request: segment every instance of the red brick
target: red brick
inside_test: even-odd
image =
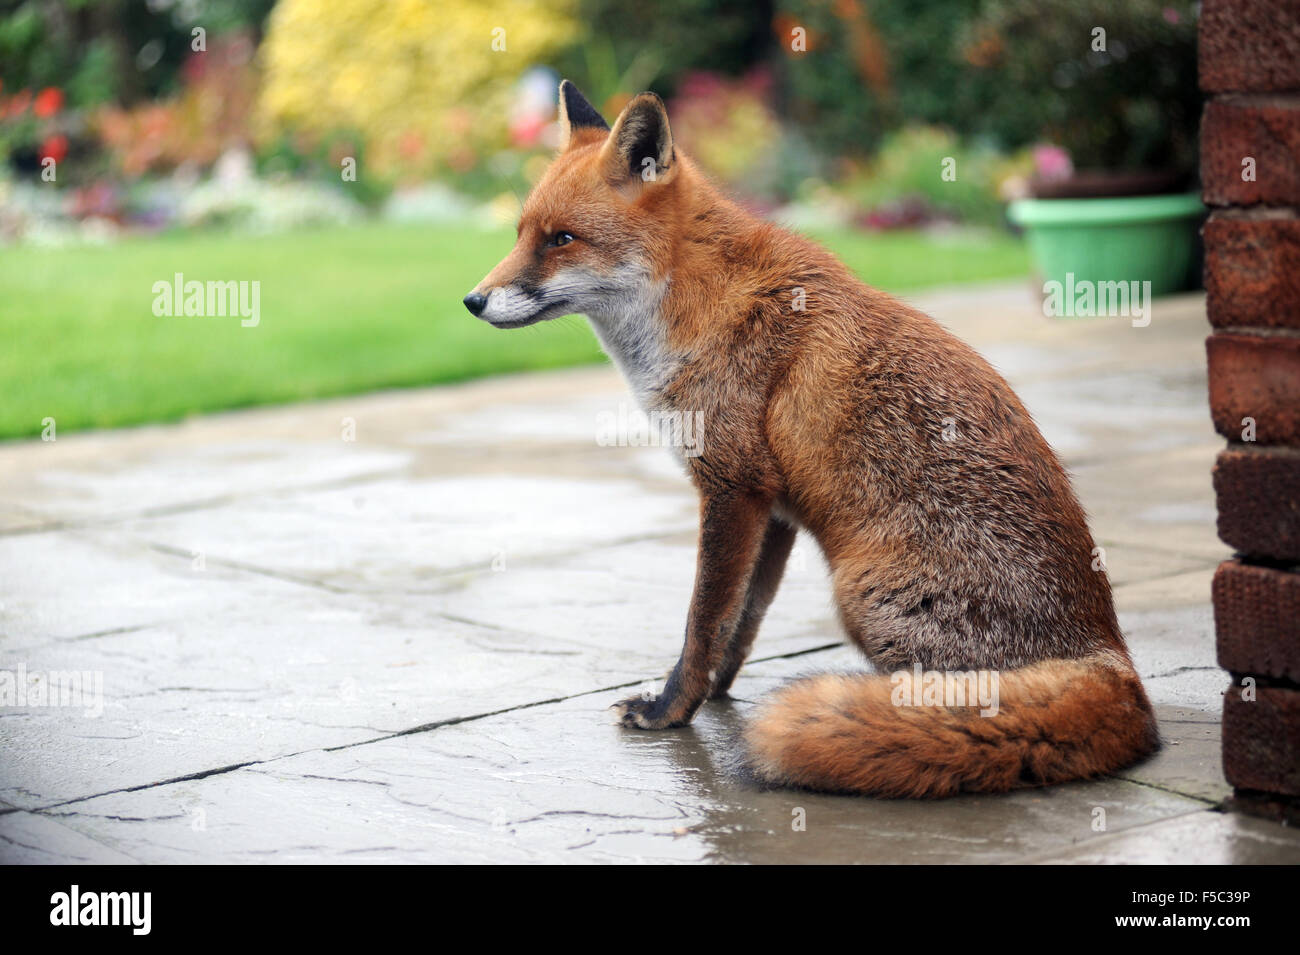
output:
[[[1237,788],[1300,796],[1300,690],[1268,687],[1256,687],[1254,701],[1243,700],[1240,680],[1236,680],[1224,696],[1222,739],[1224,772],[1229,782]]]
[[[1205,258],[1205,280],[1209,318],[1214,327],[1241,326],[1300,329],[1300,218],[1257,220],[1222,218],[1217,214],[1204,226]]]
[[[1212,471],[1218,507],[1218,534],[1223,541],[1247,556],[1300,562],[1300,452],[1283,448],[1254,448],[1247,450],[1228,449],[1220,453]]]
[[[1295,0],[1204,0],[1201,7],[1199,26],[1199,68],[1201,88],[1210,92],[1235,91],[1275,91],[1300,89],[1300,3]]]
[[[1213,580],[1213,594],[1219,666],[1234,673],[1254,674],[1300,682],[1300,573],[1245,564],[1230,559],[1219,566]]]
[[[1255,423],[1254,441],[1262,445],[1279,444],[1300,445],[1300,338],[1271,336],[1266,337],[1220,332],[1207,338],[1209,397],[1212,418],[1217,432],[1233,441],[1243,441],[1243,418],[1253,418]]]
[[[1201,142],[1203,201],[1211,206],[1259,204],[1300,205],[1300,97],[1292,95],[1284,98],[1269,98],[1263,103],[1258,96],[1247,101],[1231,96],[1210,101],[1203,115]],[[1255,159],[1255,181],[1243,181],[1243,160],[1246,156]]]

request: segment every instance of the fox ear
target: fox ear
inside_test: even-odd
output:
[[[586,128],[608,131],[610,127],[598,111],[594,108],[573,83],[567,80],[560,81],[559,93],[560,151],[567,149],[571,141],[572,132],[577,129]]]
[[[638,95],[626,106],[616,121],[604,148],[606,173],[611,182],[666,183],[676,171],[675,151],[665,106],[661,98],[653,93],[647,92]]]

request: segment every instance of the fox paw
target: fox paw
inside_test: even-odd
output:
[[[650,730],[663,729],[685,725],[690,719],[673,718],[661,697],[633,697],[614,704],[611,708],[615,713],[617,722],[624,727]]]

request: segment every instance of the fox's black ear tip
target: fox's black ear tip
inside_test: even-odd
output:
[[[564,78],[559,84],[559,98],[564,116],[571,128],[593,128],[609,130],[608,124],[601,115],[570,80]]]

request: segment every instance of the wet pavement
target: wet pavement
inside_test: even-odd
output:
[[[204,417],[185,423],[0,445],[0,669],[38,682],[83,673],[82,696],[0,708],[0,862],[1300,862],[1300,833],[1223,811],[1218,719],[1227,676],[1215,663],[1209,579],[1229,550],[1216,539],[1210,468],[1219,447],[1206,411],[1203,298],[1159,299],[1148,328],[1120,319],[1044,320],[1025,286],[996,285],[917,296],[917,302],[979,348],[1014,384],[1070,468],[1114,581],[1121,618],[1168,743],[1157,757],[1112,779],[1005,795],[910,803],[755,789],[736,768],[734,739],[752,701],[794,674],[865,665],[840,642],[821,557],[803,536],[732,702],[707,704],[690,728],[650,734],[614,727],[606,707],[638,687],[651,688],[676,658],[693,574],[695,497],[667,450],[607,444],[607,424],[632,408],[617,374],[597,368]]]

